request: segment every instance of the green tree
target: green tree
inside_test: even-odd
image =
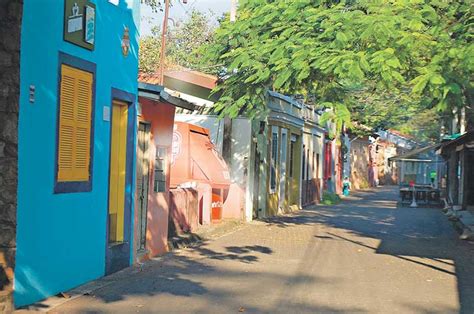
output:
[[[216,90],[222,95],[216,109],[232,117],[246,110],[250,115],[264,111],[267,88],[285,93],[305,95],[307,101],[333,108],[333,119],[347,121],[347,108],[355,118],[371,126],[384,125],[388,126],[407,122],[397,120],[434,107],[440,110],[448,110],[451,106],[472,105],[472,72],[474,65],[473,29],[472,6],[470,1],[414,0],[346,0],[334,1],[295,0],[291,1],[241,0],[237,22],[223,21],[217,32],[215,44],[207,49],[208,57],[216,63],[223,63],[225,71],[223,83]]]
[[[425,142],[435,142],[439,141],[440,137],[440,125],[442,117],[436,108],[432,108],[430,109],[425,109],[417,112],[416,116],[413,116],[404,122],[394,126],[394,128],[400,131],[405,134],[413,135],[417,140]]]
[[[165,68],[185,68],[199,70],[206,72],[213,68],[213,64],[208,64],[203,56],[203,52],[200,48],[204,45],[212,45],[214,38],[215,26],[212,22],[212,15],[193,10],[185,21],[178,21],[169,24],[167,35],[167,39],[165,64]],[[139,60],[141,71],[151,73],[158,70],[160,61],[161,39],[161,31],[159,27],[154,27],[150,36],[144,36],[140,39]]]

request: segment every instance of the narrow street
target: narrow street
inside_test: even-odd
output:
[[[76,313],[82,312],[199,313],[303,313],[338,312],[409,313],[472,313],[474,309],[474,262],[473,245],[459,240],[450,222],[436,209],[420,209],[396,208],[397,188],[381,187],[375,190],[355,193],[336,207],[317,207],[289,216],[251,223],[244,228],[198,247],[171,254],[160,260],[149,262],[143,270],[85,296],[72,300],[53,310],[53,312]]]

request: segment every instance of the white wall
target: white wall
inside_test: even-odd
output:
[[[232,166],[231,164],[232,173],[236,176],[232,179],[238,183],[244,186],[247,184],[245,172],[246,170],[248,178],[248,169],[252,166],[250,153],[251,151],[251,125],[250,120],[246,119],[234,119],[232,123],[232,143],[231,147],[232,157]]]
[[[254,156],[252,153],[252,128],[251,121],[248,119],[242,118],[232,119],[232,146],[231,144],[232,160],[231,170],[232,176],[232,180],[245,189],[245,218],[248,222],[252,219],[253,201],[253,183],[251,179],[253,178]]]
[[[203,127],[209,129],[212,143],[216,146],[217,150],[222,154],[223,138],[223,128],[224,124],[223,120],[219,120],[216,116],[201,115],[185,114],[175,114],[175,121],[191,123],[192,124]]]
[[[237,183],[245,192],[246,199],[245,202],[245,220],[252,220],[252,208],[253,192],[251,182],[247,179],[251,176],[250,169],[254,166],[253,154],[251,157],[252,129],[251,121],[246,118],[237,118],[232,120],[232,143],[231,148],[232,156],[232,160],[229,166],[231,174],[231,179],[233,183]],[[185,122],[200,126],[209,129],[211,140],[217,149],[222,155],[224,123],[223,119],[218,119],[217,116],[188,114],[178,114],[174,117],[176,121]]]

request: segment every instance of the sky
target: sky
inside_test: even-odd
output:
[[[174,20],[184,20],[190,13],[194,9],[203,12],[209,12],[210,9],[213,12],[216,18],[221,16],[222,14],[230,11],[231,4],[231,0],[187,0],[188,4],[183,4],[182,0],[178,1],[172,1],[173,5],[170,9],[170,18]],[[152,11],[150,7],[141,7],[141,35],[144,36],[149,35],[153,26],[158,25],[162,25],[163,17],[164,13],[160,11],[156,13]]]

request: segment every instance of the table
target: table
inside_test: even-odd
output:
[[[425,204],[434,205],[439,205],[441,200],[440,199],[440,195],[441,193],[439,189],[430,188],[424,187],[415,187],[415,197],[418,204],[427,205]],[[408,204],[412,202],[413,198],[413,188],[405,187],[400,188],[400,194],[401,202]]]

